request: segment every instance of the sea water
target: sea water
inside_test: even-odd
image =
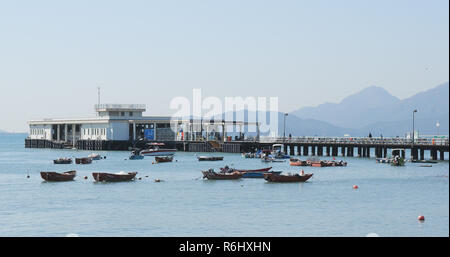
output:
[[[263,163],[258,159],[245,159],[239,154],[215,153],[224,157],[224,161],[212,162],[198,162],[196,155],[212,155],[208,153],[177,152],[172,163],[153,164],[154,158],[146,157],[142,160],[128,160],[129,151],[96,151],[107,158],[87,165],[55,165],[52,160],[61,157],[85,157],[93,151],[42,149],[28,149],[24,147],[25,134],[0,135],[0,236],[271,236],[365,236],[369,235],[388,236],[449,236],[449,161],[444,161],[425,168],[419,164],[407,162],[404,168],[375,163],[375,158],[336,157],[349,163],[347,167],[329,167],[323,168],[303,167],[306,173],[315,173],[307,183],[270,183],[262,179],[242,179],[234,181],[210,181],[202,179],[201,170],[212,168],[216,170],[226,165],[243,169],[253,169],[271,166],[276,170],[287,172],[299,172],[301,167],[290,167],[288,161],[281,163]],[[138,171],[136,181],[115,183],[95,183],[91,172],[119,172]],[[77,176],[73,182],[44,182],[39,175],[40,171],[62,171],[77,170]],[[419,215],[425,215],[424,223],[417,220]],[[352,185],[358,185],[359,189],[353,189]],[[158,178],[163,182],[156,183]]]

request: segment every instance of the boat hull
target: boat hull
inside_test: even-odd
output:
[[[70,164],[72,163],[72,159],[56,159],[58,160],[53,160],[54,164]]]
[[[156,155],[155,159],[156,163],[172,162],[173,161],[173,157],[172,156],[170,157],[157,157]]]
[[[76,158],[75,161],[76,164],[88,164],[92,163],[92,159],[88,157],[84,157],[86,158]]]
[[[273,171],[271,172],[247,172],[243,173],[243,178],[264,178],[264,174],[268,173],[269,174],[279,174],[282,172],[280,171]]]
[[[92,173],[92,175],[95,181],[100,182],[115,182],[130,181],[134,179],[137,173],[138,172],[130,172],[126,174],[122,174],[102,173]]]
[[[265,173],[264,175],[264,179],[269,182],[284,182],[305,182],[313,176],[313,174],[306,174],[302,176],[297,174],[298,175],[283,175],[277,174]]]
[[[144,150],[140,151],[140,155],[145,156],[172,156],[175,154],[176,150],[177,149],[160,149],[158,150]]]
[[[198,161],[222,161],[223,159],[223,157],[204,157],[200,156],[196,158],[198,158]]]
[[[218,173],[211,171],[202,171],[204,180],[205,178],[211,180],[234,180],[242,178],[243,174],[243,173],[238,172],[232,173]]]
[[[41,177],[46,181],[54,182],[71,181],[73,180],[76,175],[76,171],[69,171],[67,172],[62,173],[52,172],[40,172]]]

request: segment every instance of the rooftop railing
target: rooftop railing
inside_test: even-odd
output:
[[[96,104],[95,107],[96,110],[103,109],[144,109],[144,110],[146,109],[146,105],[144,104]]]

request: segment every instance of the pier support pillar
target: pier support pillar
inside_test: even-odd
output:
[[[341,156],[345,156],[346,147],[344,146],[342,147],[341,148]]]
[[[431,159],[433,160],[437,160],[437,150],[433,149],[432,151],[431,149]]]
[[[57,141],[60,141],[61,139],[61,129],[60,124],[57,124]]]
[[[358,157],[362,157],[362,148],[360,147],[359,146],[357,152],[358,150]]]
[[[366,157],[370,158],[371,153],[369,152],[371,151],[370,147],[367,147],[367,156]]]
[[[72,124],[72,145],[75,149],[76,145],[76,126],[77,126],[76,124]]]
[[[293,150],[295,150],[294,147],[296,146],[292,145],[289,145],[290,155],[293,156],[295,155],[295,151]]]
[[[353,147],[349,147],[351,146],[347,147],[347,154],[346,155],[350,157],[353,157],[353,155],[352,151]]]
[[[388,149],[386,146],[383,150],[384,152],[384,156],[382,157],[387,158],[387,155]]]
[[[300,156],[301,156],[301,146],[299,145],[297,145],[297,155]]]
[[[326,146],[326,156],[330,156],[330,146]]]
[[[418,158],[418,149],[415,147],[414,146],[411,150],[411,158],[415,160],[419,159]]]
[[[313,145],[311,148],[312,154],[312,156],[315,156],[316,154],[316,146]]]
[[[444,151],[441,150],[440,153],[440,160],[442,160],[443,162],[444,158]]]
[[[317,153],[318,151],[317,155],[318,153],[318,156],[323,156],[323,146],[318,146]]]
[[[332,147],[332,156],[337,156],[338,154],[338,148],[336,147]]]
[[[307,145],[304,145],[303,148],[303,154],[304,156],[308,156],[309,152],[308,154],[308,150],[309,150]]]
[[[424,148],[420,149],[420,160],[424,160],[424,149],[422,149]]]

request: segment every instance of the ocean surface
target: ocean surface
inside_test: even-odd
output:
[[[305,172],[315,174],[308,182],[287,184],[269,183],[262,179],[242,179],[238,181],[210,181],[202,179],[201,170],[227,165],[237,168],[258,168],[273,166],[273,170],[281,170],[287,172],[299,172],[298,167],[289,167],[289,162],[266,164],[257,159],[246,159],[238,154],[218,154],[224,156],[224,162],[198,162],[195,153],[177,152],[174,163],[151,164],[155,160],[150,157],[140,160],[127,160],[129,151],[98,151],[106,159],[93,162],[89,165],[54,165],[52,160],[61,157],[81,157],[89,155],[91,151],[40,149],[24,149],[24,134],[9,135],[0,135],[0,236],[172,236],[352,236],[363,237],[369,234],[381,236],[449,236],[449,161],[443,161],[426,168],[409,162],[403,167],[393,167],[386,164],[376,164],[375,158],[337,157],[348,162],[348,167],[304,168]],[[91,173],[97,171],[111,172],[126,171],[137,171],[142,180],[117,183],[94,183]],[[77,176],[73,182],[44,182],[39,175],[39,171],[62,171],[77,170]],[[424,223],[417,220],[419,215],[425,215]],[[156,184],[153,179],[160,179],[164,181]],[[353,189],[352,185],[358,185],[359,189]],[[197,153],[204,156],[209,153]]]

